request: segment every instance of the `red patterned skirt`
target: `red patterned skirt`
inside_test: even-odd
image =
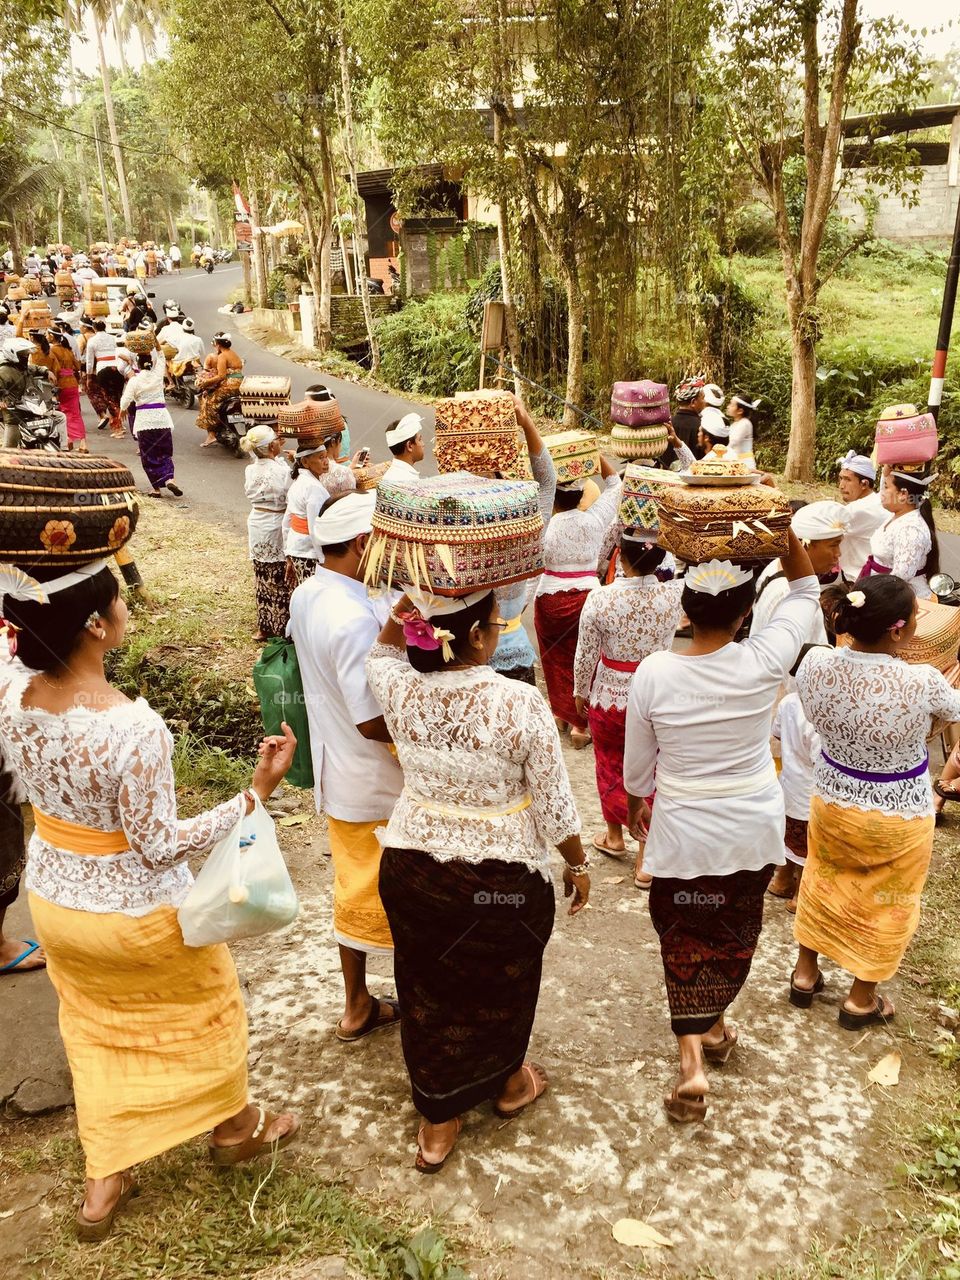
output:
[[[650,889],[650,919],[659,937],[673,1033],[677,1036],[706,1033],[732,1003],[747,979],[762,927],[764,896],[775,869],[772,864],[758,870],[746,870],[723,876],[704,876],[688,880],[655,876]]]
[[[807,852],[807,843],[808,821],[786,816],[785,841],[787,853],[787,860],[795,865],[804,866],[806,862]]]
[[[585,731],[588,723],[577,711],[574,698],[574,664],[578,640],[580,615],[588,594],[586,590],[569,590],[538,596],[535,602],[534,619],[544,677],[551,709],[554,715],[577,730]]]
[[[623,769],[625,738],[626,709],[589,707],[588,722],[593,741],[597,785],[604,821],[625,826],[627,822],[627,797],[624,786]]]

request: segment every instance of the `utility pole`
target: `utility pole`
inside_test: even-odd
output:
[[[941,404],[952,327],[960,273],[960,195],[958,195],[958,204],[951,251],[947,266],[936,349],[931,371],[930,389],[928,395],[928,411],[937,421]]]
[[[96,150],[100,179],[106,231],[106,238],[108,243],[113,244],[114,240],[112,215],[110,207],[100,135],[98,123],[94,122],[94,128],[95,146]]]

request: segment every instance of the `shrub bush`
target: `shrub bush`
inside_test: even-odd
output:
[[[480,355],[479,344],[470,331],[464,312],[463,296],[435,294],[421,301],[407,303],[401,310],[382,319],[376,325],[381,347],[380,376],[390,385],[402,391],[429,396],[449,396],[460,390],[469,390],[477,387]]]
[[[777,251],[777,243],[774,217],[772,211],[759,200],[741,207],[732,216],[732,247],[734,252],[750,256],[759,256]]]

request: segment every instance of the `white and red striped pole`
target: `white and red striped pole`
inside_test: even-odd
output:
[[[957,214],[950,257],[948,261],[936,349],[932,366],[930,388],[928,396],[928,410],[937,420],[941,405],[948,354],[960,273],[960,198],[958,198]]]

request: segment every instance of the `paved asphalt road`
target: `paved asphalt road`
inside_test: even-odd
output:
[[[416,408],[424,417],[428,438],[432,436],[433,409],[330,376],[266,352],[241,334],[232,316],[219,313],[228,293],[240,284],[240,264],[232,263],[215,269],[212,275],[186,268],[181,276],[164,276],[155,281],[155,305],[159,315],[163,300],[172,296],[195,321],[197,331],[208,347],[212,334],[224,328],[234,335],[234,347],[244,359],[247,372],[291,377],[293,399],[300,399],[306,386],[319,381],[327,385],[337,396],[350,427],[352,451],[369,445],[374,461],[390,457],[383,440],[386,423]],[[200,449],[205,434],[195,427],[196,413],[170,405],[174,422],[176,480],[185,493],[179,504],[200,518],[244,534],[249,507],[243,495],[243,472],[246,464],[220,448]],[[96,417],[83,396],[84,413],[91,450],[126,461],[144,492],[149,490],[132,436],[116,441],[94,429]]]

